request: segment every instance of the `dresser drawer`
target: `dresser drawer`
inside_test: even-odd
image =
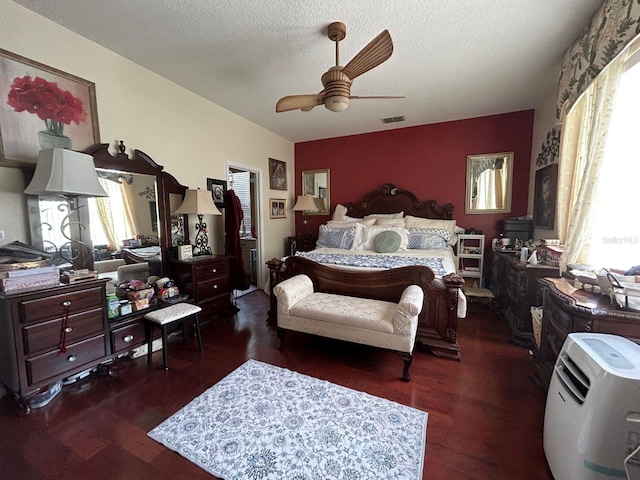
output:
[[[57,349],[60,343],[63,318],[57,318],[57,319],[27,326],[23,328],[23,333],[24,353],[27,355],[46,350]],[[104,330],[102,309],[96,309],[74,315],[70,315],[68,320],[66,338],[66,345],[70,344],[82,338],[101,333]]]
[[[68,372],[81,370],[82,366],[95,361],[106,355],[105,342],[104,334],[84,341],[69,345],[68,344],[66,353],[61,355],[58,350],[26,360],[27,374],[27,380],[30,385],[61,375]]]
[[[224,293],[228,293],[229,289],[229,276],[219,278],[205,282],[201,282],[197,284],[197,290],[198,300],[205,300],[214,297],[218,296]]]
[[[217,262],[206,265],[196,266],[194,269],[194,282],[200,282],[216,278],[223,277],[228,277],[229,269],[228,262],[224,261],[225,262]]]
[[[226,294],[198,304],[203,309],[201,315],[201,319],[208,319],[216,315],[229,309],[230,305],[230,298],[228,293]]]
[[[112,353],[116,353],[120,351],[126,351],[137,347],[145,343],[145,330],[144,321],[141,321],[116,329],[111,332],[111,341]]]
[[[69,313],[73,314],[89,310],[102,308],[105,301],[102,294],[103,289],[99,287],[94,288],[26,301],[20,303],[20,319],[22,323],[30,323],[45,320],[59,318],[63,317],[65,312],[64,302],[70,302]]]

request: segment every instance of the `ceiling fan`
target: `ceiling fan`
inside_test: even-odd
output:
[[[393,51],[393,44],[389,32],[385,29],[368,44],[348,63],[343,68],[339,63],[339,42],[345,38],[346,32],[346,26],[340,22],[332,22],[328,28],[328,38],[336,43],[336,65],[323,74],[321,78],[324,89],[317,94],[284,96],[276,103],[276,112],[282,112],[294,110],[310,111],[316,106],[324,104],[327,109],[334,112],[340,112],[345,110],[349,107],[351,99],[373,99],[406,98],[402,96],[352,96],[350,91],[352,83],[355,78],[379,65],[388,59]]]

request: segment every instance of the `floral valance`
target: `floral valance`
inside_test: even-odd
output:
[[[592,81],[613,58],[634,38],[640,33],[640,0],[605,0],[602,6],[598,9],[591,22],[587,25],[578,39],[567,51],[563,57],[556,111],[556,119],[561,120],[563,107],[567,110]]]

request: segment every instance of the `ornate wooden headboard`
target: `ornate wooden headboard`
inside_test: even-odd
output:
[[[388,183],[382,186],[382,189],[369,192],[360,203],[349,203],[346,205],[347,211],[347,216],[360,218],[375,213],[394,213],[403,211],[405,215],[410,215],[418,217],[436,219],[452,219],[452,213],[455,205],[449,203],[441,206],[434,200],[430,200],[422,202],[411,192],[407,190],[401,189],[392,184]]]

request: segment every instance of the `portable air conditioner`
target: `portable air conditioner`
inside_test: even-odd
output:
[[[574,333],[568,335],[556,362],[548,391],[544,423],[544,449],[548,463],[555,480],[597,480],[626,478],[624,459],[640,445],[640,346],[622,337],[605,334]],[[640,453],[636,453],[627,463],[631,479],[640,479]]]

